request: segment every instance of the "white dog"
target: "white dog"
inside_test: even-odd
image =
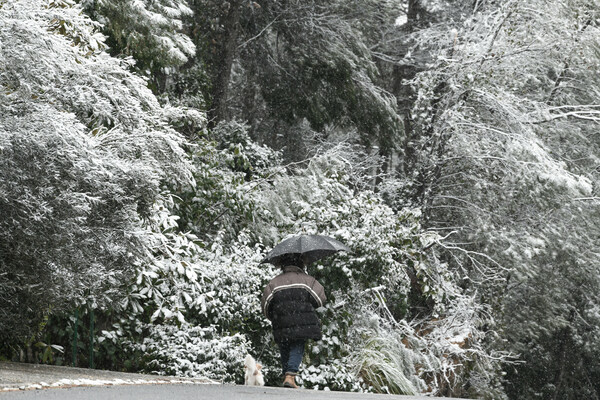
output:
[[[248,354],[245,359],[244,365],[245,373],[245,385],[254,386],[264,386],[264,379],[261,370],[262,366],[256,362],[252,356]]]

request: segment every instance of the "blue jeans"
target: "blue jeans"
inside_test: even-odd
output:
[[[277,342],[280,350],[282,370],[283,374],[297,374],[299,370],[299,367],[303,357],[305,345],[305,339],[295,340],[287,340],[285,339]]]

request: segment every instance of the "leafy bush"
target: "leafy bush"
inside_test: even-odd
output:
[[[153,211],[154,204],[162,199],[161,185],[166,181],[176,188],[191,185],[191,166],[184,154],[185,140],[168,125],[166,113],[147,87],[144,80],[130,73],[128,61],[110,57],[105,51],[104,37],[97,31],[98,25],[83,14],[80,6],[70,1],[21,1],[0,4],[0,25],[8,28],[0,31],[0,123],[0,316],[0,340],[27,345],[40,339],[39,322],[49,314],[67,312],[77,304],[88,301],[100,307],[107,307],[124,296],[120,283],[130,280],[137,266],[150,260],[150,241],[145,221]]]
[[[190,377],[199,377],[240,383],[241,372],[243,368],[243,360],[248,350],[248,344],[246,339],[242,334],[228,335],[219,334],[217,327],[213,326],[206,327],[196,326],[185,323],[179,326],[171,325],[149,324],[142,328],[148,333],[141,343],[125,342],[125,346],[128,350],[141,355],[141,371],[163,375],[170,375]]]
[[[363,391],[360,382],[346,357],[339,359],[332,359],[329,363],[316,365],[309,362],[307,367],[301,369],[298,382],[305,387],[320,390],[353,391]]]

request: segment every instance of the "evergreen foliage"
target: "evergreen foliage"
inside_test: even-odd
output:
[[[184,140],[167,124],[167,110],[161,108],[143,80],[129,72],[127,62],[109,57],[103,50],[103,38],[96,30],[96,24],[71,3],[59,1],[46,4],[34,0],[2,4],[0,39],[0,105],[2,118],[0,122],[0,202],[2,230],[0,272],[2,283],[2,339],[17,342],[42,333],[36,330],[43,316],[68,310],[78,303],[88,301],[96,307],[109,307],[115,299],[123,296],[119,283],[130,278],[137,265],[151,258],[145,220],[153,215],[154,204],[162,198],[161,181],[182,187],[192,184],[191,165],[182,147]]]
[[[260,312],[260,294],[279,269],[259,261],[279,241],[300,233],[329,235],[346,243],[353,252],[321,260],[307,268],[325,287],[330,303],[319,310],[323,324],[323,340],[309,342],[299,379],[306,388],[495,399],[573,399],[598,397],[600,341],[599,162],[598,4],[596,0],[531,0],[455,2],[442,0],[295,1],[125,0],[0,0],[0,357],[63,364],[75,357],[81,367],[88,361],[91,311],[96,315],[94,352],[97,367],[208,378],[241,384],[243,359],[248,352],[263,363],[267,384],[280,384],[277,352],[267,319]],[[85,337],[74,350],[69,343],[76,328]]]

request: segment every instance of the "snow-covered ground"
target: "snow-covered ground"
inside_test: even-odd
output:
[[[197,384],[213,384],[220,383],[207,379],[197,379],[172,377],[126,373],[122,372],[67,367],[6,362],[0,362],[0,392],[19,390],[38,389],[62,387],[87,386],[125,385],[182,383]]]

